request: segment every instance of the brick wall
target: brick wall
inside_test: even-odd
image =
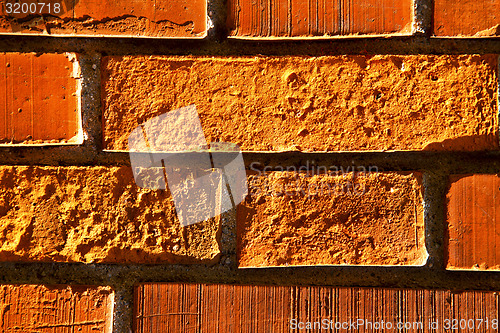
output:
[[[500,184],[499,109],[500,1],[390,0],[317,1],[281,0],[173,1],[3,0],[0,9],[0,331],[74,332],[260,332],[383,331],[430,332],[463,331],[492,332],[498,330],[500,246]],[[182,188],[184,177],[192,182],[199,178],[204,182],[191,192]],[[195,111],[196,121],[188,122],[187,113]]]

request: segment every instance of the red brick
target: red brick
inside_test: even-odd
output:
[[[195,104],[208,142],[222,141],[235,143],[244,150],[259,151],[299,150],[303,151],[438,150],[472,151],[498,149],[497,55],[426,56],[372,56],[300,57],[186,57],[144,56],[104,57],[102,65],[102,95],[104,144],[108,150],[127,150],[128,135],[143,122],[171,110]]]
[[[8,3],[14,3],[14,0],[0,0],[2,8],[2,15],[0,19],[0,32],[7,33],[29,33],[63,35],[108,35],[162,37],[203,37],[206,33],[206,0],[104,0],[100,1],[94,0],[72,0],[56,1],[52,0],[44,1],[46,5],[43,14],[48,14],[48,4],[51,3],[50,16],[46,16],[42,19],[41,15],[19,14],[8,13]],[[20,3],[32,4],[43,1],[35,0],[25,0]],[[54,4],[62,4],[60,12],[55,11]],[[18,20],[28,17],[32,17],[28,21]],[[35,14],[40,14],[39,8]]]
[[[499,301],[497,293],[478,291],[452,292],[444,290],[357,288],[307,287],[279,286],[247,286],[192,284],[142,284],[135,289],[135,332],[194,332],[297,332],[306,330],[293,329],[290,325],[292,319],[305,323],[326,320],[336,322],[355,322],[360,319],[374,323],[384,321],[393,325],[393,329],[377,330],[369,328],[369,324],[337,331],[354,332],[397,331],[397,323],[418,323],[404,332],[449,332],[444,329],[445,319],[470,320],[483,319],[481,327],[475,326],[475,332],[491,332],[497,330],[492,327],[494,319],[498,326]],[[429,325],[437,320],[440,329],[431,330]],[[317,329],[306,331],[321,332]],[[489,322],[486,329],[486,317]],[[421,322],[422,329],[417,329]]]
[[[219,222],[217,218],[185,227],[180,226],[170,192],[163,190],[140,189],[136,184],[130,167],[52,167],[0,166],[0,261],[72,262],[137,263],[208,263],[217,259],[219,254]]]
[[[113,301],[114,294],[109,287],[60,286],[28,285],[0,285],[0,308],[1,312],[0,323],[0,331],[5,332],[33,332],[48,333],[79,332],[83,333],[100,332],[112,332]]]
[[[413,14],[413,4],[411,0],[394,1],[390,0],[362,0],[350,1],[346,0],[336,1],[332,0],[322,1],[280,0],[228,0],[229,12],[228,23],[232,36],[245,37],[295,37],[376,34],[410,34]]]
[[[424,265],[428,256],[425,248],[421,182],[419,174],[380,173],[324,175],[290,172],[268,172],[249,176],[249,196],[238,208],[237,220],[238,256],[239,268],[302,265]]]
[[[82,143],[80,132],[80,119],[78,66],[76,58],[69,54],[50,54],[18,53],[0,53],[0,100],[2,104],[0,108],[0,143]]]
[[[447,239],[447,252],[448,256],[447,269],[465,269],[496,270],[500,269],[500,225],[500,179],[499,175],[476,174],[478,175],[462,175],[452,176],[450,180],[451,184],[447,197],[448,230]]]
[[[447,0],[436,0],[434,3],[434,34],[437,36],[470,36],[479,37],[500,36],[500,0],[469,0],[465,1]]]

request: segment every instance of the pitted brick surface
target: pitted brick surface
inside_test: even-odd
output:
[[[184,263],[207,262],[215,260],[219,253],[218,235],[219,221],[214,219],[182,228],[178,220],[169,191],[141,189],[135,183],[130,167],[48,167],[2,166],[0,170],[0,261],[13,261],[137,263]]]
[[[257,267],[307,265],[424,265],[427,258],[425,246],[423,216],[421,179],[419,174],[377,173],[363,174],[319,175],[291,172],[272,172],[265,174],[249,174],[250,193],[246,201],[238,207],[238,255],[240,268]]]
[[[238,144],[243,150],[266,151],[298,150],[305,151],[440,150],[470,151],[493,150],[498,148],[497,91],[497,56],[460,55],[446,56],[379,56],[297,57],[227,57],[221,58],[145,56],[105,57],[102,64],[102,102],[104,109],[104,141],[106,149],[127,150],[127,138],[131,131],[150,118],[192,104],[196,105],[208,142],[223,141]]]

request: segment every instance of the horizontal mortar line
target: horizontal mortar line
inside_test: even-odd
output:
[[[219,271],[207,271],[205,266],[188,270],[184,268],[176,269],[167,265],[159,265],[155,267],[145,265],[146,269],[136,265],[126,266],[111,264],[92,264],[96,267],[92,270],[85,267],[72,267],[62,263],[51,263],[39,264],[15,263],[15,277],[0,276],[0,284],[93,285],[103,285],[110,286],[117,290],[127,286],[131,288],[143,283],[194,283],[244,285],[320,286],[367,287],[380,288],[378,287],[421,289],[450,289],[458,291],[465,290],[491,290],[500,291],[500,281],[498,277],[498,272],[468,272],[425,270],[418,268],[411,270],[406,268],[394,269],[352,267],[339,269],[328,269],[324,267],[261,269],[225,272]],[[51,269],[52,274],[40,277],[37,271],[45,271]],[[118,273],[114,276],[107,276],[113,271]],[[107,272],[95,272],[96,268]],[[128,276],[127,281],[123,281],[123,276]],[[168,268],[170,274],[164,273]],[[72,277],[68,281],[68,273]],[[0,263],[0,268],[6,266]]]
[[[500,172],[500,151],[476,152],[446,152],[402,151],[312,152],[289,151],[285,152],[251,152],[243,151],[242,155],[247,169],[260,170],[266,167],[308,166],[315,169],[321,166],[331,167],[332,166],[345,167],[362,166],[366,167],[373,166],[388,170],[392,169],[412,171],[417,170],[447,171],[454,172],[479,172],[493,173]],[[81,166],[96,166],[131,165],[129,152],[97,151],[91,148],[77,147],[73,148],[61,147],[46,147],[42,149],[33,147],[25,147],[8,148],[0,147],[0,165]],[[169,163],[174,166],[177,160],[180,166],[186,166],[186,161],[189,161],[189,166],[194,165],[199,160],[203,162],[207,152],[189,152],[187,153],[152,153],[169,159]],[[225,165],[236,157],[236,153],[232,152],[227,153],[211,152],[212,156]],[[148,156],[149,153],[135,153],[133,154]]]
[[[282,40],[270,39],[244,40],[231,38],[223,41],[207,40],[126,38],[86,37],[52,37],[30,36],[0,36],[0,52],[70,52],[85,53],[99,52],[109,55],[187,55],[226,56],[285,55],[308,56],[341,55],[350,54],[412,54],[416,55],[433,54],[464,54],[487,53],[500,53],[500,37],[494,37],[471,38],[465,37],[435,37],[429,38],[417,35],[413,36],[361,37],[356,37],[332,39],[300,39]],[[24,43],[19,43],[21,38]]]

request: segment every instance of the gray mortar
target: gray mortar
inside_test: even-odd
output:
[[[213,27],[209,29],[207,35],[207,39],[215,41],[220,41],[224,40],[227,35],[226,21],[227,15],[227,8],[226,4],[227,0],[207,0],[207,11],[209,23],[212,23]]]
[[[0,263],[0,284],[39,284],[110,285],[115,291],[114,332],[128,332],[132,329],[134,285],[146,282],[176,282],[274,285],[317,285],[355,287],[429,288],[459,290],[500,290],[499,273],[487,272],[445,271],[444,241],[446,223],[444,207],[449,175],[469,173],[500,173],[500,152],[451,153],[413,152],[365,152],[305,153],[295,152],[273,153],[244,153],[246,167],[257,160],[262,166],[293,165],[298,167],[315,160],[316,165],[331,165],[347,167],[352,165],[377,166],[380,171],[422,171],[424,188],[426,239],[429,259],[425,267],[295,267],[252,269],[238,269],[236,254],[236,212],[232,210],[221,217],[221,260],[213,265],[136,265],[102,264],[32,263],[10,262]],[[226,38],[226,9],[224,0],[210,0],[208,6],[209,16],[214,25],[204,40],[185,40],[134,38],[82,38],[68,37],[0,36],[0,52],[75,52],[79,54],[82,75],[83,127],[89,137],[82,146],[32,148],[22,147],[0,147],[0,164],[8,165],[130,165],[128,153],[102,152],[101,129],[100,60],[103,55],[212,55],[217,56],[240,55],[294,55],[309,56],[355,54],[478,54],[500,53],[500,38],[465,39],[429,38],[432,26],[432,0],[415,0],[415,37],[362,38],[358,37],[309,41],[244,41]]]
[[[414,14],[413,33],[416,35],[430,35],[432,31],[432,24],[433,4],[433,0],[414,0]]]

